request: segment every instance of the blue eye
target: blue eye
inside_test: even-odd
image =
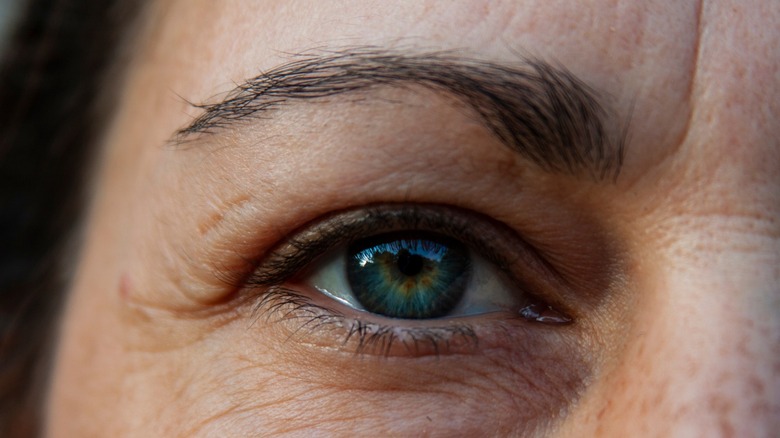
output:
[[[524,304],[526,299],[495,265],[481,257],[458,240],[430,232],[413,230],[406,232],[393,232],[358,240],[333,250],[312,268],[304,281],[326,295],[355,309],[391,318],[418,320],[471,315],[516,309]]]
[[[350,288],[355,298],[366,311],[394,318],[417,319],[443,317],[456,306],[463,296],[471,276],[471,262],[469,253],[465,246],[455,240],[433,235],[417,237],[406,237],[394,233],[352,243],[347,251],[346,272]]]

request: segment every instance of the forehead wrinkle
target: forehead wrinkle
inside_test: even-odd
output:
[[[546,171],[577,175],[586,173],[596,180],[602,180],[610,175],[616,179],[623,160],[626,131],[609,130],[605,122],[608,114],[592,89],[566,69],[537,59],[522,59],[517,67],[459,56],[451,52],[435,52],[412,54],[367,47],[292,55],[292,60],[259,75],[239,85],[217,103],[195,104],[204,112],[188,125],[176,132],[173,140],[177,145],[205,135],[212,135],[232,127],[243,121],[269,118],[270,114],[294,102],[317,99],[362,91],[382,86],[404,87],[419,86],[451,95],[473,110],[492,134],[517,153]]]

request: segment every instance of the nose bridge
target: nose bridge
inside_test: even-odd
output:
[[[679,179],[667,195],[665,207],[656,209],[646,217],[638,248],[642,248],[636,274],[634,317],[614,369],[606,379],[605,392],[621,408],[610,410],[616,417],[610,420],[634,432],[640,423],[649,436],[663,430],[666,436],[686,435],[686,429],[692,436],[772,436],[780,426],[780,264],[780,202],[777,178],[752,168],[753,157],[723,157],[723,162],[713,162],[708,173],[699,165]],[[698,147],[719,148],[718,139],[730,139],[713,129],[707,137],[701,133],[688,138],[706,138],[700,144],[685,146],[690,151]],[[628,424],[620,418],[637,419],[638,423]]]
[[[635,357],[635,361],[660,363],[650,374],[670,406],[677,406],[676,412],[670,412],[682,425],[689,423],[693,431],[707,426],[726,436],[753,434],[775,421],[780,410],[780,327],[777,320],[778,292],[777,257],[763,248],[750,252],[737,249],[732,251],[724,244],[714,249],[707,245],[696,245],[697,235],[691,232],[689,248],[671,254],[659,267],[657,289],[649,292],[654,298],[647,308],[655,310],[647,313],[643,323],[647,326],[645,345]],[[741,236],[730,237],[727,230],[719,236],[703,227],[699,233],[706,233],[705,239],[722,238],[735,244],[741,240]],[[717,229],[717,220],[709,226]]]
[[[665,204],[646,217],[647,225],[641,238],[643,255],[636,288],[637,302],[631,333],[626,337],[626,347],[610,379],[614,387],[625,387],[618,398],[625,405],[624,418],[638,418],[648,432],[667,431],[666,435],[723,436],[772,436],[780,426],[780,242],[780,173],[774,170],[780,163],[768,161],[776,152],[771,125],[754,123],[765,114],[751,115],[745,108],[761,108],[749,105],[738,108],[730,106],[726,97],[740,90],[719,90],[724,100],[697,103],[699,116],[690,126],[689,142],[682,149],[688,168],[666,189]]]
[[[664,176],[635,198],[653,200],[633,209],[641,226],[632,225],[636,262],[630,329],[623,335],[623,346],[608,365],[595,391],[605,400],[591,416],[599,425],[598,436],[775,436],[780,428],[780,140],[780,50],[775,23],[780,19],[780,2],[737,2],[704,3],[702,15],[702,34],[691,100],[692,111],[685,138],[672,159],[665,162]]]

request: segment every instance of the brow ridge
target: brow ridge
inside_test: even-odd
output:
[[[419,53],[403,53],[380,48],[364,47],[293,55],[289,61],[240,84],[217,102],[194,105],[202,111],[190,124],[174,133],[174,142],[181,143],[227,129],[244,120],[262,118],[296,101],[305,101],[346,94],[381,86],[401,87],[415,85],[453,96],[473,110],[494,136],[511,149],[546,171],[589,176],[596,180],[617,179],[624,156],[627,129],[608,129],[608,113],[594,90],[565,68],[534,58],[525,58],[512,65],[508,65],[461,56],[451,51]]]

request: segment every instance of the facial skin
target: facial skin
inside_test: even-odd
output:
[[[780,3],[774,2],[429,2],[197,2],[169,1],[151,6],[131,64],[123,89],[94,179],[92,205],[62,327],[47,408],[47,433],[52,436],[250,436],[370,433],[380,436],[526,435],[587,436],[769,436],[780,428],[780,129],[780,50],[777,44]],[[319,308],[348,315],[342,324],[306,325],[299,308],[268,305],[269,286],[248,283],[288,241],[334,215],[374,207],[439,206],[470,224],[512,231],[507,244],[524,285],[574,321],[561,326],[508,318],[505,313],[475,314],[439,322],[394,321],[357,312],[304,284],[317,262],[283,283]],[[549,171],[507,148],[462,99],[413,81],[305,101],[294,100],[266,114],[178,142],[176,133],[204,113],[185,101],[215,103],[240,83],[299,58],[364,50],[367,46],[414,57],[448,49],[461,58],[523,68],[528,59],[541,59],[574,75],[597,94],[609,139],[626,138],[623,165],[617,178],[594,178],[586,171]],[[475,330],[479,342],[457,337],[437,355],[426,345],[406,349],[401,340],[385,352],[346,339],[345,322],[358,318],[409,329],[466,323]]]

